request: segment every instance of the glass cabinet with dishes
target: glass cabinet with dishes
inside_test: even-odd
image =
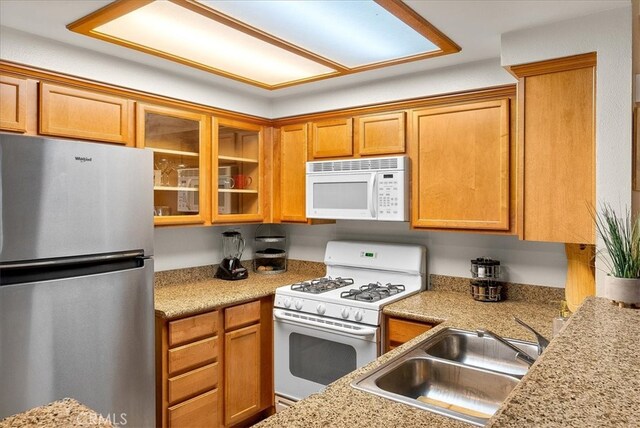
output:
[[[154,154],[154,224],[159,225],[206,223],[208,208],[208,186],[206,173],[208,156],[208,146],[205,142],[209,133],[208,116],[199,113],[147,104],[137,104],[137,146],[152,150]]]
[[[220,119],[214,119],[213,167],[214,187],[212,205],[212,222],[222,222],[263,221],[263,216],[263,170],[263,126],[234,120]]]

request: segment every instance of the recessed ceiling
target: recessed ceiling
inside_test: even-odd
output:
[[[61,43],[71,47],[92,51],[109,58],[142,64],[176,77],[201,82],[207,85],[266,100],[297,98],[309,94],[336,91],[364,85],[385,79],[397,79],[405,76],[482,60],[499,58],[501,34],[600,12],[611,9],[629,6],[629,0],[584,0],[562,1],[516,0],[404,0],[407,5],[461,46],[462,51],[454,55],[449,55],[374,69],[330,79],[319,80],[274,91],[254,86],[150,55],[68,31],[66,25],[112,2],[107,0],[0,0],[0,42],[2,38],[2,28],[11,28]],[[66,66],[58,71],[91,78],[91,70],[83,66],[76,68]],[[38,56],[31,65],[57,70],[46,58]],[[6,51],[0,50],[0,58],[11,60]]]
[[[142,0],[119,0],[68,25],[69,29],[78,33],[161,57],[223,76],[267,89],[276,89],[317,80],[458,52],[460,48],[441,32],[399,0],[322,0],[300,1],[265,0],[225,1],[213,0],[178,0],[164,1]]]

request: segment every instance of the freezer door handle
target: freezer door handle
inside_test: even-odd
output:
[[[42,260],[18,261],[19,262],[0,263],[0,268],[11,269],[43,268],[42,267],[91,263],[114,262],[120,260],[130,259],[143,256],[144,254],[142,250],[138,250],[134,251],[129,251],[114,253],[83,256],[76,256]]]

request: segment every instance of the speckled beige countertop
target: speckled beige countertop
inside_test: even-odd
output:
[[[187,269],[155,273],[155,310],[157,315],[169,319],[205,312],[221,307],[253,300],[274,294],[276,288],[280,286],[324,276],[327,270],[323,263],[294,260],[289,260],[287,273],[269,275],[250,272],[248,279],[236,281],[227,281],[214,278],[215,266],[206,266],[201,268]],[[244,266],[250,268],[250,261],[243,262]]]
[[[73,399],[66,398],[61,400],[0,420],[0,427],[5,428],[24,428],[29,427],[48,428],[93,427],[108,428],[113,426],[108,420],[84,405]]]
[[[581,307],[513,391],[488,425],[494,427],[537,427],[640,426],[637,413],[640,408],[640,317],[640,311],[616,308],[604,299],[589,298]],[[556,305],[550,303],[562,293],[553,290],[547,298],[535,291],[532,300],[491,303],[474,302],[468,295],[443,288],[427,291],[387,306],[384,310],[385,314],[430,322],[442,322],[438,326],[328,386],[323,392],[312,395],[289,409],[277,414],[257,425],[261,428],[274,427],[470,427],[468,424],[378,397],[352,388],[349,384],[356,378],[388,361],[414,345],[446,327],[469,329],[488,328],[503,336],[531,340],[532,336],[512,322],[512,315],[518,316],[546,336],[551,338],[552,318],[556,316]]]

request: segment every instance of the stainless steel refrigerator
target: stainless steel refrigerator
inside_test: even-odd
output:
[[[153,157],[150,151],[99,144],[0,134],[0,419],[66,397],[74,398],[116,423],[137,427],[155,426],[155,399],[153,271]]]

